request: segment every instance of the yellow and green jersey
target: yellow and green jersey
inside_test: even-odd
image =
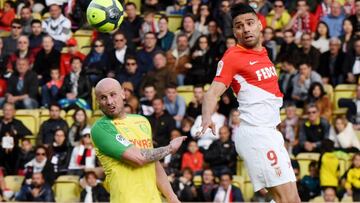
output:
[[[159,194],[156,183],[156,176],[155,163],[146,164],[144,167],[133,167],[121,160],[123,154],[129,147],[134,146],[143,149],[149,149],[153,148],[152,142],[151,127],[147,119],[143,116],[131,114],[128,114],[124,119],[114,119],[104,116],[97,121],[92,128],[91,133],[92,140],[95,146],[96,154],[104,168],[106,177],[104,185],[110,194],[110,201],[113,202],[135,203],[146,202],[148,203],[161,202],[160,194]]]

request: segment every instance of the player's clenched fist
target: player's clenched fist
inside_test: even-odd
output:
[[[177,138],[176,138],[170,141],[170,149],[172,154],[176,153],[176,152],[179,148],[183,142],[187,137],[186,136],[182,136]]]
[[[216,135],[215,125],[211,119],[211,117],[207,118],[205,117],[206,116],[202,117],[202,122],[199,130],[196,134],[196,136],[201,136],[205,133],[208,128],[210,128],[213,135]]]

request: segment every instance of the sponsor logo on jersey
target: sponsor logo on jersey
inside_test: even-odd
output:
[[[257,61],[250,61],[249,63],[250,65],[254,65],[259,62]]]
[[[130,145],[132,143],[129,141],[119,134],[118,133],[115,137],[117,141],[126,147]]]
[[[261,69],[260,69],[255,72],[258,78],[258,82],[259,81],[266,79],[273,78],[271,77],[277,76],[276,70],[274,66],[270,66],[272,67],[265,67]]]
[[[152,142],[152,140],[150,139],[130,139],[129,141],[134,145],[140,148],[144,148],[144,149],[148,148],[152,148],[153,147]]]
[[[218,63],[217,67],[216,76],[219,76],[221,73],[222,69],[224,65],[224,63],[221,59]]]

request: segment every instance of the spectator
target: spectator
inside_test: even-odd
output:
[[[317,70],[317,69],[319,65],[320,54],[322,54],[313,46],[312,45],[312,39],[311,34],[306,33],[301,36],[301,41],[300,43],[301,47],[296,50],[298,51],[295,51],[294,55],[302,60],[307,61],[309,61],[313,70]]]
[[[357,85],[356,90],[356,95],[354,99],[346,98],[340,98],[338,102],[338,106],[341,108],[347,108],[347,111],[346,116],[349,121],[354,124],[354,128],[357,130],[359,130],[360,128],[359,123],[360,125],[360,113],[357,108],[358,108],[358,104],[360,104],[360,85]]]
[[[217,112],[218,108],[218,104],[213,111],[211,118],[215,125],[216,133],[216,135],[212,134],[211,130],[209,129],[206,130],[204,134],[200,137],[198,141],[198,145],[199,147],[205,149],[203,150],[208,150],[208,149],[212,143],[220,137],[219,133],[219,129],[225,124],[225,116],[222,115]],[[202,118],[202,117],[200,114],[196,119],[193,126],[191,128],[191,135],[193,138],[197,137],[196,132],[200,131],[199,130]]]
[[[214,201],[215,202],[240,202],[244,201],[242,193],[240,189],[232,184],[232,182],[233,178],[231,173],[229,172],[223,172],[220,177],[220,183],[218,189],[213,193]]]
[[[21,121],[15,118],[15,108],[13,104],[9,103],[5,103],[2,110],[4,115],[1,117],[0,128],[0,137],[2,141],[1,144],[0,157],[0,165],[3,166],[7,175],[13,175],[17,173],[17,169],[18,165],[16,164],[20,153],[19,144],[20,139],[24,138],[25,135],[31,135],[32,133]]]
[[[230,112],[228,121],[228,125],[232,131],[231,135],[232,134],[233,135],[235,130],[239,127],[241,122],[240,115],[240,111],[237,109],[232,109]],[[234,142],[234,136],[231,137]]]
[[[172,187],[175,193],[178,197],[180,201],[185,202],[191,202],[195,200],[196,196],[196,189],[193,182],[193,172],[190,168],[186,168],[182,170],[182,176],[176,179],[172,182]]]
[[[195,85],[193,88],[193,92],[194,96],[192,100],[188,105],[186,111],[186,115],[194,119],[198,117],[197,116],[201,115],[203,99],[205,94],[204,87],[203,85]]]
[[[125,100],[125,104],[127,104],[131,109],[130,113],[131,111],[132,113],[130,114],[137,114],[139,106],[139,102],[138,98],[134,95],[134,90],[135,92],[134,85],[130,82],[125,82],[121,84],[124,90]]]
[[[154,109],[152,106],[152,102],[156,96],[157,93],[154,85],[152,84],[145,84],[143,88],[143,91],[144,97],[140,98],[140,113],[145,116],[149,116],[154,113]]]
[[[33,109],[38,107],[37,97],[38,87],[38,81],[36,75],[30,68],[29,61],[25,58],[19,58],[16,63],[16,72],[8,79],[8,83],[7,92],[4,98],[0,98],[0,103],[3,104],[6,102],[14,103],[17,109]]]
[[[50,5],[49,4],[49,9],[50,17],[42,21],[42,27],[44,31],[44,32],[51,36],[54,40],[54,49],[61,51],[62,49],[65,45],[67,41],[71,36],[71,21],[63,15],[61,10],[61,6],[55,3]]]
[[[35,56],[42,48],[42,44],[44,35],[42,27],[42,23],[40,20],[36,19],[35,19],[31,21],[31,32],[29,36],[30,46],[29,46],[32,51],[34,54]]]
[[[231,139],[231,132],[229,127],[225,125],[219,129],[219,139],[214,141],[213,141],[208,150],[204,152],[204,156],[205,160],[209,165],[210,167],[214,172],[216,176],[220,175],[222,171],[226,170],[230,170],[232,174],[236,174],[236,158],[237,156],[234,142]]]
[[[258,15],[264,16],[268,15],[271,10],[272,10],[273,6],[274,5],[270,2],[265,0],[249,0],[249,5],[255,10]]]
[[[15,8],[15,2],[11,1],[5,1],[3,7],[3,8],[0,12],[0,31],[4,32],[5,31],[9,31],[11,30],[10,25],[11,27],[11,22],[15,19],[16,15]]]
[[[141,13],[144,13],[149,11],[158,12],[164,11],[165,8],[163,6],[163,2],[159,3],[159,0],[145,0],[141,7]]]
[[[319,19],[330,14],[331,10],[331,6],[332,0],[325,0],[320,3],[316,3],[318,4],[315,11],[315,16]]]
[[[292,153],[292,149],[299,143],[298,135],[299,125],[299,118],[297,114],[296,113],[296,106],[292,104],[288,104],[285,109],[286,118],[280,123],[280,129],[279,129],[282,134],[284,138],[286,148],[290,154]]]
[[[360,30],[360,21],[358,17],[360,17],[360,1],[355,1],[355,14],[352,15],[347,18],[351,21],[351,22],[354,29],[353,28],[353,32],[354,36],[356,33],[357,35]]]
[[[169,15],[184,15],[186,11],[186,2],[187,4],[186,0],[173,0],[174,4],[171,6],[167,6],[166,9],[166,14]]]
[[[310,63],[304,61],[300,63],[299,64],[299,72],[292,80],[293,85],[292,98],[296,103],[297,108],[298,107],[303,107],[305,101],[307,100],[308,96],[307,96],[311,85],[312,83],[317,82],[321,83],[321,76],[316,72],[312,70],[312,67]]]
[[[349,19],[345,19],[343,23],[343,27],[344,33],[338,38],[340,39],[342,44],[341,48],[344,53],[348,53],[349,51],[353,50],[353,47],[355,39],[355,34],[353,34],[353,30],[354,30],[353,26],[350,20]]]
[[[88,118],[85,110],[80,108],[78,109],[76,109],[72,117],[73,121],[73,123],[70,128],[69,130],[68,137],[70,145],[73,147],[77,146],[79,144],[81,137],[81,132],[86,128],[90,128],[90,126],[88,123]]]
[[[29,62],[30,67],[32,67],[33,64],[35,59],[35,55],[33,53],[29,48],[29,40],[27,36],[23,35],[18,38],[17,46],[17,50],[12,54],[8,57],[7,62],[6,68],[6,72],[14,72],[14,67],[15,69],[17,59],[20,58],[27,58]]]
[[[314,39],[311,44],[317,49],[322,53],[327,52],[329,49],[329,41],[330,37],[329,32],[329,28],[328,26],[325,22],[321,21],[320,21],[317,26]]]
[[[54,142],[49,146],[50,156],[51,163],[53,164],[54,170],[56,177],[67,174],[70,157],[72,147],[69,146],[65,130],[64,130],[60,128],[55,131],[54,138]]]
[[[307,104],[315,104],[320,112],[320,116],[326,119],[330,122],[331,121],[332,111],[332,104],[330,98],[327,96],[325,91],[324,88],[321,83],[317,82],[313,82],[310,87],[309,90],[307,100]]]
[[[117,80],[122,84],[124,82],[130,82],[134,85],[135,93],[138,94],[140,86],[141,80],[144,79],[144,78],[139,69],[138,68],[137,60],[136,57],[132,56],[127,56],[127,57],[124,62],[125,67],[120,70],[120,71],[116,76]]]
[[[45,147],[41,145],[36,147],[35,152],[35,158],[28,162],[24,165],[25,171],[25,184],[30,184],[31,179],[33,175],[34,174],[38,173],[42,173],[44,179],[47,184],[52,185],[55,179],[54,169],[50,159],[48,159],[48,153]]]
[[[213,191],[217,189],[218,186],[216,182],[214,172],[210,169],[204,169],[201,176],[202,177],[202,181],[200,185],[200,186],[197,187],[197,201],[202,202],[212,202],[213,200],[212,196],[211,196]]]
[[[208,34],[208,24],[211,18],[211,12],[208,4],[201,4],[200,7],[200,12],[197,18],[195,25],[196,30],[198,30],[201,34],[206,35]]]
[[[188,70],[188,66],[185,65],[189,62],[190,62],[190,51],[188,39],[186,35],[179,35],[175,38],[177,44],[176,49],[172,49],[167,52],[166,55],[168,63],[169,68],[176,73],[177,79],[177,84],[180,85],[184,85],[184,83],[185,75]]]
[[[59,69],[57,68],[53,68],[50,70],[50,74],[51,80],[44,85],[42,86],[41,91],[42,106],[46,108],[50,105],[49,104],[57,101],[60,99],[59,96],[59,92],[63,84],[63,80],[60,75]]]
[[[49,112],[50,118],[42,123],[40,127],[39,133],[37,139],[37,143],[38,145],[42,144],[47,147],[51,145],[53,143],[54,139],[55,131],[58,129],[62,129],[67,132],[68,128],[68,125],[66,121],[60,117],[61,109],[61,107],[56,103],[51,103],[49,107]]]
[[[155,86],[156,90],[158,96],[164,96],[166,87],[171,85],[175,85],[176,84],[176,80],[174,72],[168,66],[166,57],[164,53],[160,51],[159,51],[155,53],[154,52],[153,64],[154,62],[155,69],[150,71],[143,77],[141,87],[145,86],[147,84],[152,84]]]
[[[179,129],[182,119],[184,118],[186,111],[186,104],[184,98],[179,95],[178,96],[177,90],[175,85],[171,84],[167,86],[165,91],[165,95],[163,99],[164,101],[165,108],[170,115],[173,116],[173,117],[176,122],[177,129],[178,127]]]
[[[7,58],[5,57],[8,57],[3,54],[3,40],[4,39],[0,38],[0,74],[2,79],[3,76],[6,72],[6,64],[7,60],[6,62]],[[10,77],[10,74],[9,75]]]
[[[158,33],[159,31],[158,21],[155,20],[155,11],[151,10],[149,10],[143,13],[144,17],[144,21],[141,26],[140,32],[140,36],[143,40],[145,33],[151,32],[152,33]]]
[[[184,153],[187,149],[187,145],[188,141],[186,140],[180,147],[178,151],[175,154],[171,154],[165,157],[163,165],[165,170],[169,172],[167,173],[179,173],[181,167],[182,161],[182,157]],[[171,140],[175,139],[175,138],[183,136],[181,132],[178,129],[174,128],[170,133]]]
[[[31,8],[26,6],[25,6],[21,8],[20,13],[20,19],[22,23],[23,29],[23,34],[28,36],[30,35],[32,31],[31,30],[31,23],[33,19],[32,14]]]
[[[329,139],[331,139],[334,143],[334,148],[342,150],[346,152],[356,152],[360,150],[360,143],[355,131],[354,131],[352,123],[348,122],[346,118],[342,116],[337,116],[334,122],[334,126],[331,127],[330,132]]]
[[[305,195],[311,199],[312,199],[320,195],[321,190],[320,186],[320,182],[318,174],[318,169],[317,162],[315,161],[311,161],[308,167],[309,171],[309,175],[305,175],[301,180],[301,185],[303,188],[307,188],[305,190],[308,194]],[[301,199],[304,201],[308,201],[309,200],[305,200]]]
[[[263,46],[267,49],[269,57],[271,61],[275,61],[277,54],[277,45],[275,40],[274,39],[274,30],[270,27],[265,27],[263,30]]]
[[[108,56],[105,51],[105,47],[104,40],[100,39],[96,39],[92,44],[92,48],[90,52],[86,57],[83,63],[84,70],[90,81],[92,86],[95,86],[99,80],[103,78],[108,75],[109,69],[109,60]]]
[[[34,152],[33,146],[29,138],[23,138],[21,141],[21,147],[19,151],[18,156],[16,163],[16,170],[17,174],[22,175],[24,175],[24,165],[30,161],[35,157],[35,150]]]
[[[135,55],[135,51],[131,49],[126,45],[127,41],[125,37],[125,34],[121,32],[116,32],[113,36],[113,40],[114,48],[108,53],[109,57],[108,56],[109,62],[109,70],[114,76],[117,75],[117,76],[123,71],[126,64],[126,60],[129,56],[133,56]]]
[[[220,114],[225,115],[229,115],[231,110],[235,108],[238,108],[238,105],[237,98],[235,97],[233,92],[232,89],[229,89],[224,92],[224,93],[220,98],[220,99],[218,102],[218,108],[217,112]]]
[[[46,181],[44,178],[44,175],[40,172],[35,172],[32,176],[31,184],[30,185],[26,184],[21,187],[20,192],[16,195],[15,200],[18,201],[25,201],[46,202],[54,202],[54,196],[51,187]]]
[[[319,160],[320,182],[320,186],[323,188],[328,187],[332,187],[337,188],[338,184],[339,166],[339,161],[335,152],[334,151],[334,142],[328,139],[324,139],[320,142],[322,142],[321,147],[321,155]]]
[[[193,140],[188,142],[188,151],[183,154],[182,159],[181,170],[183,170],[186,168],[190,168],[194,173],[198,173],[202,171],[203,167],[204,159],[203,153],[199,151],[199,149],[195,140]]]
[[[42,48],[36,56],[34,64],[33,69],[37,73],[40,80],[41,86],[49,81],[50,81],[50,69],[53,68],[59,68],[60,62],[60,58],[61,54],[60,51],[56,50],[54,46],[54,42],[53,38],[49,35],[47,35],[43,37],[42,46]]]
[[[307,113],[308,117],[302,125],[300,125],[299,132],[299,144],[300,150],[295,148],[294,147],[293,153],[296,154],[300,151],[307,152],[319,152],[322,146],[322,145],[321,141],[328,138],[329,136],[330,125],[328,121],[325,119],[320,117],[320,113],[318,108],[315,105],[311,104],[313,105],[308,105],[307,109]]]
[[[81,59],[77,57],[73,57],[70,62],[71,62],[72,72],[65,77],[63,84],[60,90],[60,95],[63,99],[60,100],[59,103],[62,107],[62,108],[69,109],[77,107],[88,109],[90,109],[91,103],[91,83],[82,70],[82,63]]]
[[[16,51],[17,47],[17,43],[18,39],[21,35],[23,27],[22,29],[22,26],[21,21],[18,19],[14,19],[11,24],[10,36],[6,37],[3,38],[3,45],[4,43],[3,49],[2,51],[4,56],[7,57],[14,53]]]
[[[154,108],[154,113],[150,116],[148,118],[152,128],[153,139],[153,143],[154,147],[159,147],[167,145],[170,141],[170,136],[169,136],[171,131],[176,128],[176,124],[174,119],[173,118],[165,109],[163,100],[160,98],[154,98],[152,102],[153,110]]]
[[[308,33],[315,32],[317,23],[317,19],[316,18],[309,10],[309,5],[308,5],[306,0],[298,0],[297,3],[296,12],[292,17],[285,29],[292,29],[295,34],[295,38],[298,39],[305,33]]]
[[[224,37],[232,36],[233,35],[232,24],[232,19],[230,9],[230,1],[228,0],[223,0],[220,2],[220,6],[218,16],[215,17],[216,20],[217,18],[218,24],[219,26],[220,24],[220,29],[222,30]]]
[[[266,24],[274,29],[274,30],[279,29],[284,29],[289,22],[291,18],[291,17],[285,7],[284,2],[283,0],[275,0],[273,4],[273,8],[266,16]]]
[[[158,52],[159,48],[156,46],[157,42],[156,34],[155,33],[147,32],[149,33],[145,33],[144,40],[144,44],[143,49],[139,50],[137,53],[137,60],[139,67],[140,72],[143,74],[145,74],[154,69],[154,66],[153,59],[156,53]]]
[[[71,64],[70,62],[72,57],[78,57],[83,61],[84,61],[86,57],[83,53],[79,52],[77,46],[78,46],[77,42],[75,38],[70,38],[67,42],[67,52],[63,53],[61,53],[60,62],[60,74],[63,79],[67,74],[69,74],[71,71]]]
[[[168,30],[168,20],[167,16],[163,15],[159,18],[159,31],[157,35],[157,46],[161,48],[163,50],[161,51],[167,52],[171,47],[172,43],[174,39],[174,33]]]
[[[346,16],[345,16],[341,7],[342,7],[340,3],[336,1],[333,1],[331,4],[330,14],[323,17],[322,16],[322,21],[323,21],[328,25],[330,37],[339,37],[343,32],[342,25],[344,20]]]
[[[94,170],[96,166],[96,160],[95,149],[92,143],[90,136],[90,128],[85,128],[82,132],[82,137],[80,141],[80,145],[74,147],[71,156],[68,169],[69,169],[69,174],[77,175],[81,176],[85,172],[88,170]]]
[[[232,36],[228,36],[230,37],[226,37],[225,43],[226,47],[226,49],[228,49],[232,47],[236,46],[237,43],[235,38]]]
[[[180,30],[176,31],[175,34],[175,39],[179,38],[178,37],[178,36],[183,34],[188,38],[189,46],[192,47],[195,45],[197,39],[200,37],[201,33],[197,30],[195,28],[195,20],[194,16],[188,14],[183,17],[183,18]],[[176,49],[177,47],[177,40],[176,41],[174,40],[172,44],[172,49]]]
[[[353,84],[358,83],[358,81],[360,74],[360,38],[357,38],[354,43],[354,47],[352,51],[347,53],[345,59],[343,66],[343,70],[346,75],[345,76],[345,80],[344,82]]]
[[[210,47],[209,52],[210,59],[209,75],[207,83],[211,83],[216,74],[216,68],[215,68],[222,57],[226,50],[225,43],[225,38],[222,34],[220,29],[216,21],[214,20],[210,20],[208,24],[208,28],[209,32],[207,36],[208,36],[208,43]]]
[[[189,69],[186,73],[185,79],[184,82],[185,85],[191,85],[200,84],[204,85],[209,79],[207,79],[207,75],[208,77],[210,72],[209,70],[211,66],[211,63],[213,59],[210,55],[210,48],[209,44],[208,37],[204,35],[201,35],[196,42],[195,46],[191,49],[191,62],[184,65]]]
[[[137,9],[136,4],[132,2],[129,2],[125,4],[125,13],[127,14],[122,23],[120,27],[120,29],[125,35],[130,49],[134,49],[139,45],[141,40],[139,31],[140,31],[143,20],[140,16],[137,15]]]
[[[296,52],[298,48],[295,42],[294,34],[292,30],[285,30],[283,33],[283,38],[284,40],[282,44],[281,45],[280,50],[277,56],[277,60],[275,61],[282,61],[287,59],[288,57],[296,55],[293,53]]]
[[[322,194],[324,202],[338,202],[336,195],[336,190],[332,187],[328,187],[323,190],[323,196]]]
[[[284,96],[283,95],[284,104],[292,103],[293,99],[292,100],[293,84],[293,79],[298,73],[297,69],[296,68],[296,60],[295,56],[285,55],[282,59],[280,76],[279,77],[279,85],[280,89]]]
[[[345,186],[347,191],[347,195],[352,196],[352,200],[355,201],[353,202],[360,201],[360,187],[359,183],[360,175],[360,154],[358,153],[357,153],[353,156],[352,161],[352,167],[348,170],[346,179],[346,183]]]
[[[341,41],[337,38],[331,38],[329,44],[330,50],[322,54],[321,53],[319,67],[317,71],[322,77],[322,80],[324,84],[330,84],[334,87],[338,84],[344,83],[343,82],[344,77],[343,72],[343,66],[342,66],[345,59],[345,55],[343,51],[341,49]]]
[[[80,195],[80,201],[83,202],[108,202],[110,198],[109,199],[109,194],[101,184],[100,185],[96,174],[96,173],[92,171],[90,171],[85,173],[86,186],[85,187],[82,191]]]

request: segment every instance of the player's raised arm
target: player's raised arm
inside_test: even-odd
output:
[[[227,88],[224,83],[215,81],[213,81],[210,87],[206,93],[204,97],[204,100],[202,106],[202,117],[201,132],[198,133],[198,135],[203,135],[208,128],[211,128],[212,132],[214,135],[216,134],[215,125],[211,120],[211,116],[216,106],[217,101],[220,96],[224,93]]]

